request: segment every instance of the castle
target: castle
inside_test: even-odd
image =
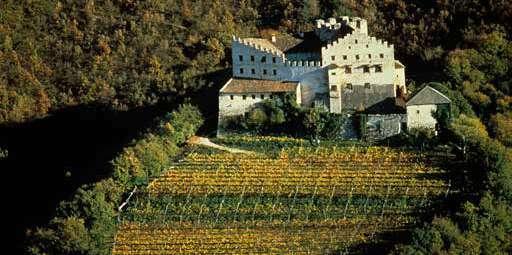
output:
[[[222,133],[223,126],[230,117],[243,115],[264,100],[281,93],[290,93],[294,95],[298,104],[304,107],[320,107],[332,113],[344,114],[349,116],[355,112],[368,114],[369,131],[381,132],[377,136],[386,137],[399,133],[407,124],[407,105],[403,99],[407,92],[405,81],[405,66],[395,59],[393,45],[384,41],[368,35],[367,21],[361,18],[344,16],[339,19],[317,20],[315,30],[301,33],[295,37],[283,35],[274,36],[270,39],[256,38],[241,38],[233,37],[232,50],[233,76],[221,89],[219,95],[219,133]],[[354,132],[349,132],[345,136],[350,139]],[[436,106],[426,107],[432,110]]]

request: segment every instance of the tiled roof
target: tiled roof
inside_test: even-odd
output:
[[[243,40],[249,43],[255,44],[267,49],[274,51],[276,51],[282,53],[282,51],[272,43],[269,40],[261,38],[244,38]]]
[[[221,90],[220,93],[240,94],[245,93],[266,93],[289,92],[295,92],[300,83],[296,82],[285,82],[269,80],[245,79],[235,78],[231,78]]]
[[[451,100],[440,92],[429,86],[426,86],[415,95],[408,101],[406,105],[408,106],[415,105],[421,105],[442,104],[446,104],[451,103]]]

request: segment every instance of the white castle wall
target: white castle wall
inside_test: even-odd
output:
[[[437,121],[434,117],[432,113],[437,111],[437,105],[412,105],[407,107],[407,129],[422,128],[427,128],[434,129],[436,125]]]
[[[273,80],[282,80],[286,78],[279,70],[283,65],[285,60],[283,52],[274,51],[260,47],[259,45],[252,44],[240,38],[234,38],[232,45],[232,53],[233,75],[235,77],[251,78]],[[265,62],[261,62],[263,57],[266,58]],[[250,60],[252,55],[254,57],[254,61]],[[243,56],[241,61],[239,56]],[[241,71],[243,68],[243,74]]]
[[[322,59],[324,65],[335,64],[343,68],[347,65],[351,67],[351,73],[345,73],[344,69],[341,70],[343,79],[346,83],[359,84],[363,84],[367,83],[374,84],[395,84],[395,72],[394,47],[387,43],[362,33],[352,33],[339,40],[333,42],[322,48]],[[363,71],[365,66],[368,66],[370,70],[367,74]],[[377,72],[377,65],[382,68],[382,72]]]

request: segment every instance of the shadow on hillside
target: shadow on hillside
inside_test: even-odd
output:
[[[4,178],[4,195],[9,209],[4,211],[11,215],[6,219],[11,219],[12,229],[8,228],[9,235],[17,245],[17,254],[21,252],[25,229],[32,226],[45,224],[52,216],[60,200],[68,199],[78,187],[84,184],[95,182],[109,176],[109,162],[125,146],[151,124],[152,120],[159,115],[160,111],[155,107],[119,112],[96,106],[78,106],[56,112],[45,118],[25,123],[0,127],[0,147],[8,149],[9,154],[8,158],[0,161],[0,165]]]

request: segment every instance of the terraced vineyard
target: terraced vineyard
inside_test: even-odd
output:
[[[265,138],[267,142],[251,144],[250,138],[241,137],[238,141],[226,140],[225,144],[238,145],[246,149],[256,144],[262,149],[253,154],[232,154],[224,152],[193,152],[151,183],[146,189],[138,193],[122,216],[122,222],[116,238],[113,254],[213,254],[217,253],[274,254],[312,254],[351,253],[355,246],[371,242],[378,243],[380,234],[396,232],[413,227],[421,214],[427,213],[433,203],[447,195],[450,189],[443,170],[436,165],[437,159],[414,152],[378,147],[342,147],[330,146],[312,147],[302,140]]]

